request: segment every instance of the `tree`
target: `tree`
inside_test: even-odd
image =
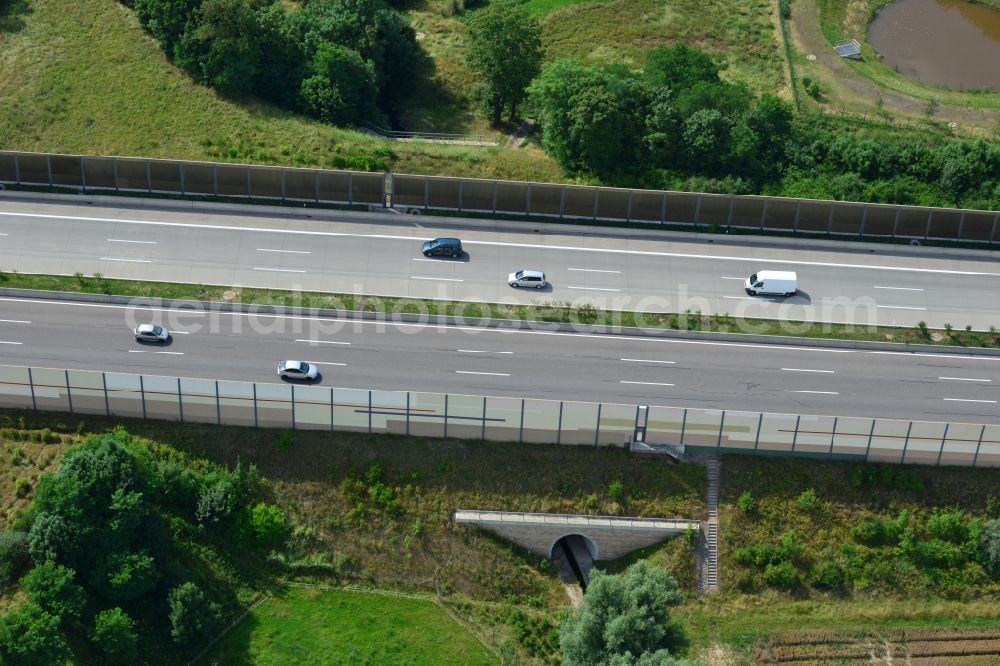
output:
[[[628,666],[641,664],[645,666],[667,666],[685,663],[672,657],[670,653],[687,644],[682,629],[670,623],[670,609],[683,601],[676,582],[664,569],[650,567],[642,560],[628,568],[623,574],[611,575],[595,569],[581,609],[564,617],[560,629],[560,641],[564,666]]]
[[[0,531],[0,592],[8,584],[16,580],[30,561],[28,546],[28,534],[20,531]]]
[[[731,130],[729,123],[718,109],[702,109],[687,117],[683,124],[683,141],[693,169],[712,172],[728,157],[730,152]]]
[[[175,62],[188,71],[199,81],[211,85],[226,93],[248,93],[252,91],[255,78],[258,74],[262,57],[261,46],[262,37],[261,26],[256,9],[262,3],[258,0],[204,0],[188,22],[175,51]]]
[[[187,582],[171,590],[168,596],[169,616],[171,624],[171,635],[174,641],[179,644],[189,644],[209,636],[217,628],[220,618],[220,614],[218,606],[212,602],[197,585],[191,582]]]
[[[142,26],[152,34],[159,42],[163,50],[171,57],[184,32],[185,28],[193,13],[198,9],[203,0],[135,0],[134,7],[136,15]]]
[[[376,114],[375,103],[377,92],[374,69],[370,62],[366,62],[357,51],[329,42],[319,45],[310,67],[311,75],[303,81],[300,93],[301,106],[309,113],[325,121],[337,124],[344,124],[372,118]]]
[[[80,619],[86,603],[86,595],[82,587],[75,583],[76,571],[49,561],[34,568],[22,578],[21,583],[29,598],[45,611],[61,621]]]
[[[22,666],[51,666],[55,664],[63,664],[69,657],[69,649],[59,629],[59,620],[33,603],[20,606],[12,611],[0,616],[0,663]]]
[[[134,622],[124,611],[117,607],[105,610],[97,614],[91,638],[92,643],[101,654],[105,663],[125,665],[135,663],[137,652],[137,635]]]
[[[690,48],[681,42],[672,47],[658,47],[649,53],[643,71],[645,77],[655,86],[663,86],[675,92],[689,89],[699,82],[720,83],[719,66],[706,52]]]
[[[517,107],[526,98],[528,85],[539,74],[542,56],[540,23],[512,0],[495,0],[486,7],[477,11],[469,21],[469,35],[470,41],[469,64],[487,83],[485,101],[493,124],[499,124],[505,109],[512,119],[517,117]]]
[[[980,539],[979,546],[984,568],[994,576],[1000,577],[1000,520],[992,520],[984,523]]]

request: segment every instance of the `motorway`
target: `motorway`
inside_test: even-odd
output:
[[[822,248],[771,247],[627,237],[627,232],[567,226],[564,233],[534,233],[529,224],[524,231],[434,228],[432,221],[413,216],[372,215],[368,220],[329,221],[264,215],[4,200],[0,204],[0,269],[68,275],[78,272],[120,278],[427,298],[519,303],[553,300],[593,304],[601,308],[657,312],[686,310],[797,321],[844,322],[912,326],[923,319],[931,326],[984,329],[1000,325],[1000,264],[985,257],[955,257]],[[741,282],[747,275],[761,269],[796,270],[801,294],[786,300],[745,296]],[[426,259],[420,255],[421,240],[446,235],[460,235],[468,253],[458,260]],[[545,270],[552,287],[528,293],[508,288],[505,275],[522,267]]]
[[[201,378],[276,382],[275,365],[283,357],[318,363],[324,386],[425,391],[792,413],[1000,423],[1000,357],[791,347],[739,343],[534,331],[510,331],[456,326],[395,324],[285,316],[137,309],[127,306],[6,298],[0,300],[0,364],[112,371]],[[176,332],[170,344],[161,347],[134,342],[130,331],[136,322],[158,320]]]

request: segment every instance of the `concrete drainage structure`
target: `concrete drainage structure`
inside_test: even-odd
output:
[[[556,550],[559,541],[571,537],[562,543],[569,545],[582,573],[581,582],[585,587],[594,561],[617,559],[635,550],[658,543],[681,534],[688,529],[700,530],[701,522],[696,520],[619,517],[559,514],[468,510],[459,509],[454,512],[453,517],[456,523],[480,527],[524,548],[536,555],[550,559],[560,554]]]

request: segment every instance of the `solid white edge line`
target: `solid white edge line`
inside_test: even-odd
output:
[[[741,277],[737,277],[721,276],[721,279],[732,280],[745,281],[746,278]]]
[[[649,382],[637,381],[619,380],[619,383],[626,384],[644,385],[657,386],[664,386],[671,387],[675,385],[670,383]]]
[[[157,354],[178,355],[184,355],[184,352],[166,351],[142,350],[138,350],[130,349],[127,353],[153,353]]]
[[[31,324],[31,322],[26,320],[16,320],[0,319],[0,323],[12,323],[27,324]]]
[[[100,260],[105,261],[112,261],[134,263],[152,263],[152,260],[133,259],[123,258],[118,258],[100,257]]]
[[[511,376],[510,373],[483,372],[472,371],[468,371],[456,370],[455,372],[458,374],[481,375],[498,376],[503,376],[507,377]]]
[[[1000,277],[1000,273],[909,267],[901,267],[803,261],[717,255],[583,247],[491,241],[464,241],[469,245],[499,246],[519,248],[574,251],[598,253],[717,260],[773,264],[838,268],[852,268],[900,272]],[[215,224],[200,224],[147,220],[132,220],[117,218],[108,218],[0,211],[0,216],[82,221],[216,230],[318,236],[371,238],[412,241],[432,240],[410,236],[313,231],[294,229],[276,229]]]
[[[306,273],[306,270],[290,269],[273,268],[263,267],[254,267],[253,270],[258,271],[280,272],[295,273]]]
[[[106,240],[109,242],[125,243],[134,244],[157,244],[157,241],[151,241],[133,240],[121,239],[107,238]]]
[[[879,305],[874,305],[878,309],[887,309],[906,310],[910,310],[925,311],[928,309],[925,307],[897,306]]]
[[[610,292],[620,292],[620,289],[604,288],[593,287],[577,286],[568,286],[567,289],[580,290],[590,290]]]
[[[415,276],[411,276],[411,279],[422,280],[444,281],[453,282],[464,282],[464,279],[447,278],[431,277]]]
[[[477,353],[496,354],[511,355],[514,353],[511,351],[500,351],[482,350],[478,350],[458,349],[457,352],[464,353]]]
[[[909,291],[922,292],[926,290],[922,288],[893,287],[889,286],[877,286],[877,285],[872,287],[875,289],[892,290]]]
[[[938,377],[939,381],[940,380],[965,381],[970,382],[981,382],[990,383],[993,381],[990,379],[966,378],[950,377],[943,377]]]
[[[282,249],[275,249],[257,248],[256,250],[259,252],[287,253],[296,254],[303,254],[308,255],[312,253],[309,251],[286,250]]]
[[[996,404],[998,400],[991,400],[969,399],[943,398],[944,401],[969,402],[975,403]]]
[[[619,361],[630,362],[652,363],[665,364],[676,364],[676,361],[658,360],[641,359],[627,358],[620,358]]]
[[[583,272],[605,273],[612,274],[621,274],[621,271],[615,270],[592,269],[576,268],[567,268],[568,271]]]
[[[304,339],[295,339],[295,342],[301,342],[313,344],[322,344],[345,345],[350,345],[353,344],[349,342],[337,341],[314,340]]]
[[[803,372],[822,373],[833,374],[836,372],[833,370],[822,370],[812,369],[790,368],[785,368],[781,368],[782,371]]]
[[[793,390],[788,392],[796,393],[815,394],[835,395],[839,395],[839,392],[824,391],[802,390]]]
[[[6,341],[0,341],[0,344],[15,345],[20,345],[24,344],[22,342]]]

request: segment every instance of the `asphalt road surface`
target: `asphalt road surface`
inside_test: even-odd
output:
[[[911,256],[860,251],[748,246],[627,238],[608,230],[572,228],[564,234],[435,228],[418,217],[373,215],[370,222],[339,222],[224,213],[5,201],[0,202],[0,270],[68,275],[101,273],[107,277],[411,297],[520,303],[559,301],[594,304],[602,308],[657,312],[686,310],[797,321],[845,322],[911,326],[922,320],[933,326],[971,327],[981,331],[1000,324],[1000,264],[988,259]],[[789,299],[746,296],[742,281],[748,274],[765,269],[797,271],[800,293]],[[438,236],[460,236],[468,253],[458,259],[425,259],[420,252],[421,241]],[[544,269],[552,286],[543,290],[514,290],[506,284],[507,273],[523,268]]]
[[[391,324],[285,316],[163,311],[124,306],[1,298],[0,303],[0,364],[111,371],[200,378],[277,382],[276,361],[287,357],[319,364],[322,386],[408,390],[792,413],[998,423],[1000,418],[1000,357],[864,351],[568,333],[503,331],[453,326]],[[175,331],[171,343],[161,346],[134,342],[130,329],[136,323],[156,320]]]

